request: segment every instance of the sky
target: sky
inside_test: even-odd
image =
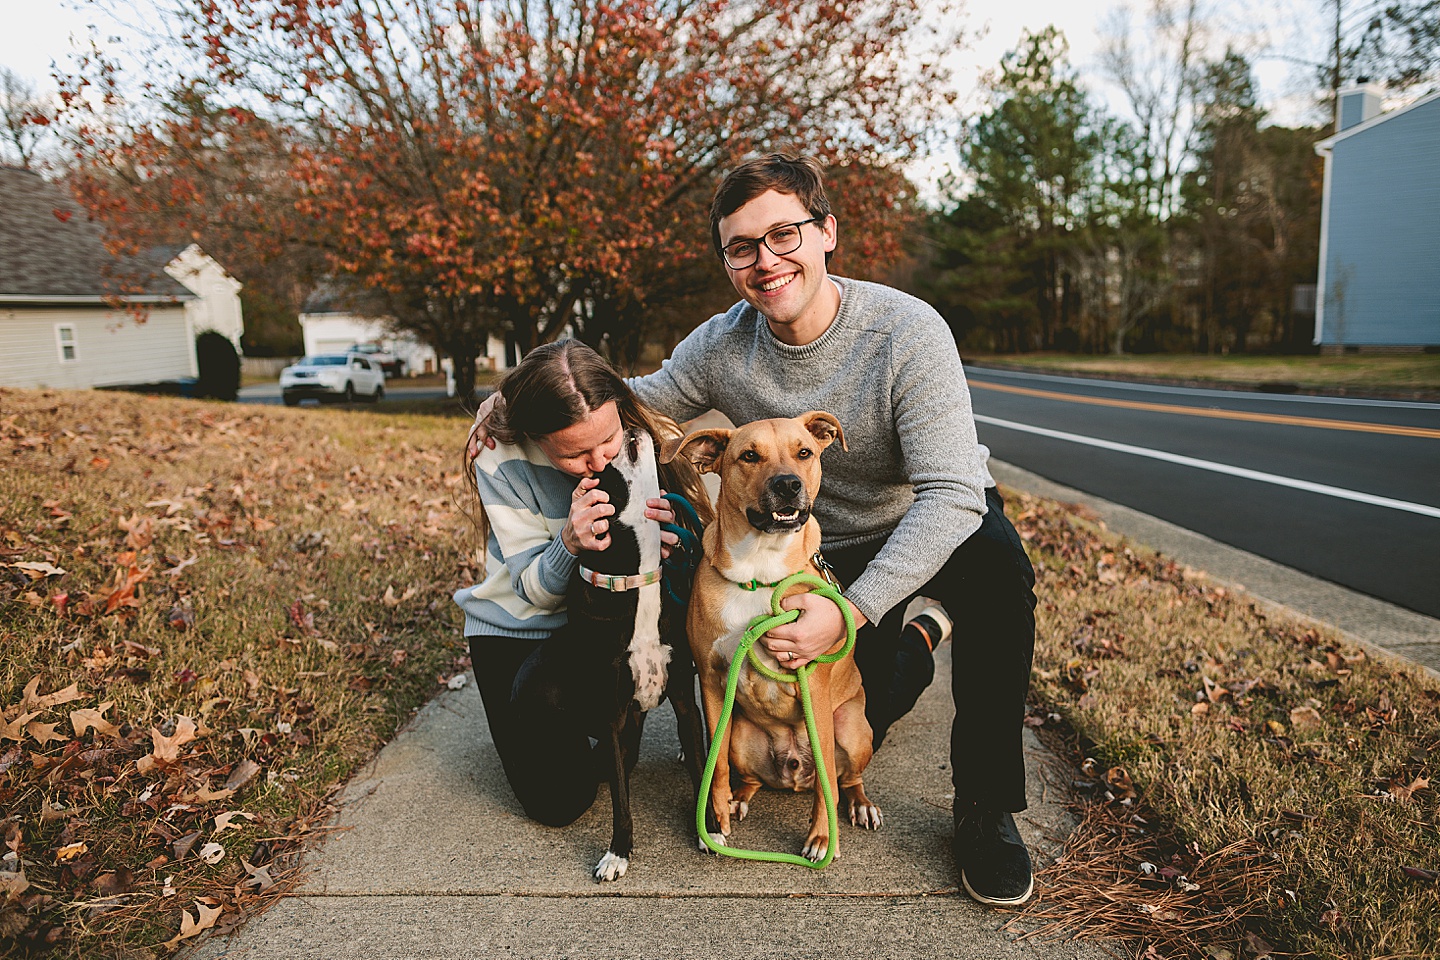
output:
[[[1118,93],[1105,82],[1098,64],[1102,25],[1121,0],[968,0],[963,22],[972,39],[950,57],[961,109],[970,113],[984,106],[983,77],[998,68],[1004,54],[1017,46],[1023,32],[1055,24],[1065,35],[1071,48],[1071,61],[1086,86],[1115,113],[1123,112]],[[1272,0],[1264,5],[1245,0],[1204,0],[1212,11],[1218,31],[1256,51],[1268,48],[1282,55],[1252,57],[1263,104],[1270,109],[1272,121],[1286,125],[1316,121],[1309,89],[1314,81],[1285,58],[1314,58],[1323,54],[1327,0]],[[89,43],[88,21],[94,20],[79,0],[0,0],[0,64],[23,76],[42,92],[52,92],[51,64],[65,65],[74,51]],[[954,148],[942,148],[912,168],[912,174],[928,191],[959,159]],[[114,0],[119,7],[133,7],[127,0]],[[102,46],[110,40],[100,35]]]

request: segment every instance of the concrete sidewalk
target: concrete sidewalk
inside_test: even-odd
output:
[[[436,697],[347,787],[334,833],[305,860],[309,875],[298,891],[227,938],[201,943],[199,958],[459,957],[710,958],[760,957],[1095,958],[1110,956],[1094,947],[1015,941],[999,928],[1011,915],[979,906],[958,890],[950,849],[952,789],[948,759],[950,643],[940,649],[935,680],[912,713],[897,724],[866,774],[868,793],[884,810],[884,828],[872,834],[841,823],[839,857],[825,870],[722,858],[700,852],[694,836],[689,782],[679,761],[673,713],[667,703],[650,715],[632,784],[637,846],[627,875],[616,883],[596,884],[589,872],[609,842],[610,804],[605,787],[587,816],[563,830],[540,826],[524,818],[503,776],[474,685]],[[1026,730],[1030,809],[1016,818],[1031,848],[1042,858],[1055,855],[1072,826],[1065,808],[1070,774]],[[804,796],[763,791],[733,837],[738,846],[798,852],[808,820],[809,802]]]

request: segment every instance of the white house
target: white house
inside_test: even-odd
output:
[[[220,268],[194,246],[170,264],[137,258],[120,261],[104,249],[101,227],[90,220],[64,187],[47,181],[33,171],[0,166],[0,385],[22,387],[85,388],[186,380],[197,377],[196,336],[212,326],[237,344],[243,328],[235,281],[220,285],[211,281]]]
[[[306,355],[343,352],[359,344],[372,343],[401,360],[408,375],[434,373],[443,368],[433,348],[421,342],[408,332],[396,331],[386,317],[378,317],[350,305],[344,295],[327,286],[314,292],[306,301],[299,316]],[[504,366],[504,341],[491,335],[487,347],[487,357],[477,358],[478,366],[496,369],[497,364]]]
[[[195,294],[195,299],[186,303],[187,321],[195,335],[207,331],[215,331],[227,337],[239,354],[243,355],[241,340],[244,332],[243,312],[239,294],[243,286],[197,245],[193,243],[166,260],[165,272]]]
[[[1440,347],[1440,158],[1440,93],[1431,94],[1397,110],[1382,112],[1383,90],[1369,83],[1339,92],[1336,133],[1315,145],[1325,162],[1315,340],[1325,351]]]

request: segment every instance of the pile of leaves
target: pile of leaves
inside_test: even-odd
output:
[[[1440,804],[1431,786],[1440,754],[1440,684],[1421,670],[1378,661],[1333,632],[1265,607],[1246,595],[1109,534],[1082,510],[1015,494],[1010,511],[1037,567],[1039,607],[1030,725],[1061,731],[1082,760],[1074,780],[1085,798],[1082,823],[1060,861],[1039,875],[1039,897],[1017,919],[1023,930],[1128,938],[1146,958],[1196,957],[1215,960],[1283,954],[1357,959],[1435,956],[1434,936],[1440,925]]]
[[[344,411],[267,409],[117,394],[0,390],[0,802],[0,955],[158,956],[204,932],[230,929],[296,879],[296,854],[333,812],[326,800],[441,684],[460,682],[467,664],[450,593],[476,576],[475,536],[463,512],[462,424],[436,417],[390,417]]]

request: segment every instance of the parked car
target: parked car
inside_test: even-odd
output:
[[[351,348],[351,352],[360,353],[366,356],[374,363],[378,363],[387,377],[399,376],[403,371],[403,361],[392,353],[385,350],[376,343],[360,343]]]
[[[280,375],[280,384],[283,401],[287,406],[294,406],[303,399],[312,398],[322,401],[337,401],[352,402],[358,398],[377,403],[384,395],[384,372],[365,355],[353,353],[306,356],[296,363],[283,369]]]

